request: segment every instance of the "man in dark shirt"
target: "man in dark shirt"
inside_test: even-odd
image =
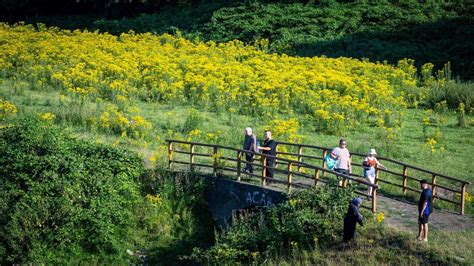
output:
[[[432,194],[432,190],[429,188],[427,180],[421,180],[420,183],[422,189],[423,189],[421,193],[420,198],[418,205],[418,211],[419,219],[418,217],[419,230],[417,239],[420,241],[428,241],[428,221],[429,217],[432,212],[433,208],[432,203],[433,196]]]
[[[253,173],[253,167],[252,163],[254,159],[254,152],[257,152],[257,145],[256,136],[252,133],[252,128],[248,127],[246,128],[245,129],[245,137],[243,146],[243,150],[250,151],[247,153],[245,153],[246,163],[246,167],[244,168],[244,172],[251,173]]]
[[[265,134],[265,140],[263,144],[263,147],[259,146],[258,149],[263,151],[261,153],[272,156],[276,156],[276,146],[277,146],[276,142],[272,139],[271,132],[270,130],[266,130],[264,134]],[[273,178],[274,169],[273,168],[275,164],[275,159],[267,156],[266,161],[266,167],[267,165],[266,172],[266,177],[269,178]]]

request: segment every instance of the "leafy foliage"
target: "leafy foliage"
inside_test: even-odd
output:
[[[147,179],[143,180],[145,184],[148,184],[145,189],[147,194],[145,197],[145,203],[138,211],[143,231],[140,246],[148,251],[148,255],[147,262],[154,264],[160,263],[167,264],[174,264],[179,256],[188,255],[192,252],[193,247],[203,247],[213,243],[213,236],[214,224],[205,201],[205,195],[207,186],[203,179],[198,177],[186,174],[180,174],[172,175],[162,170],[150,175],[146,175]]]
[[[216,245],[206,250],[195,248],[191,258],[200,262],[211,263],[234,262],[239,261],[243,262],[254,259],[260,253],[262,261],[267,256],[283,250],[289,250],[293,247],[298,246],[304,249],[319,248],[327,247],[339,239],[342,231],[342,221],[352,194],[350,189],[344,190],[329,186],[322,186],[316,188],[298,191],[290,195],[287,201],[275,207],[258,212],[250,212],[234,219],[234,224],[224,232],[216,234]]]
[[[39,121],[35,118],[23,118],[11,126],[0,131],[0,247],[0,255],[3,263],[44,262],[58,263],[68,258],[81,257],[88,260],[106,261],[127,260],[125,250],[130,244],[130,230],[138,225],[133,210],[140,201],[140,187],[137,179],[143,171],[143,163],[137,155],[126,151],[71,138],[46,122]]]

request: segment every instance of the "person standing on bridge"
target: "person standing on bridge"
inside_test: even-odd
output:
[[[264,131],[265,140],[263,144],[263,147],[261,146],[258,147],[259,150],[262,150],[262,153],[268,155],[272,156],[276,156],[276,148],[277,144],[276,143],[272,138],[271,131],[269,130]],[[274,169],[273,168],[275,164],[275,159],[267,156],[266,161],[266,177],[269,178],[273,178]]]
[[[423,189],[421,193],[420,198],[418,205],[418,212],[419,216],[418,220],[419,230],[417,240],[422,241],[428,241],[428,220],[430,215],[433,211],[432,200],[433,199],[432,190],[429,188],[427,180],[421,180],[420,183],[421,188]]]
[[[347,148],[347,143],[345,139],[340,139],[339,144],[339,146],[334,148],[331,153],[332,158],[337,160],[337,162],[334,170],[339,173],[345,174],[346,175],[350,175],[352,172],[351,159],[350,154]],[[342,181],[338,179],[338,185],[342,187]]]
[[[362,203],[362,199],[358,197],[353,199],[349,205],[349,206],[348,210],[344,219],[343,240],[343,241],[346,245],[351,239],[354,245],[356,241],[356,227],[358,222],[362,227],[363,225],[363,218],[359,210],[359,208]]]
[[[376,172],[376,167],[384,169],[388,169],[380,163],[377,159],[376,157],[377,153],[376,153],[375,149],[369,149],[368,155],[364,160],[362,164],[362,165],[364,169],[364,177],[368,179],[371,184],[375,184]],[[367,196],[370,200],[372,193],[372,187],[368,185]]]
[[[255,134],[253,134],[252,128],[248,127],[246,127],[244,132],[245,136],[243,147],[243,150],[249,151],[250,152],[245,153],[246,161],[246,167],[244,168],[244,172],[249,173],[253,173],[253,165],[252,165],[254,158],[254,153],[258,151],[257,146],[257,142]]]

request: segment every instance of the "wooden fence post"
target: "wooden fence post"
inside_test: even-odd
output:
[[[402,190],[405,195],[407,188],[407,167],[405,164],[403,168],[402,183]]]
[[[287,179],[287,186],[288,192],[289,194],[291,190],[292,176],[293,178],[292,167],[293,163],[289,161],[287,171],[288,172]]]
[[[461,207],[460,214],[463,215],[464,215],[465,209],[465,198],[467,183],[463,183],[462,185],[461,194]]]
[[[195,150],[195,146],[196,145],[192,144],[190,146],[190,171],[193,172],[194,172],[195,169],[194,168],[195,158],[194,154]]]
[[[266,186],[266,167],[267,169],[266,164],[266,156],[262,154],[261,159],[262,157],[262,169],[261,180],[261,184],[262,186]]]
[[[322,168],[324,169],[328,168],[327,167],[326,163],[325,158],[327,155],[327,150],[325,149],[323,149],[323,153],[322,158],[323,156],[322,163]],[[322,173],[323,178],[325,173],[323,170]],[[319,176],[318,177],[319,179]]]
[[[327,150],[324,149],[323,151],[322,168],[325,169],[326,169],[326,161],[324,159],[327,155]]]
[[[375,213],[376,211],[376,191],[377,189],[373,187],[372,190],[372,212]]]
[[[168,141],[168,168],[170,171],[172,167],[173,153],[173,145],[172,141]]]
[[[242,153],[239,151],[237,151],[237,178],[238,182],[241,182],[241,161]]]
[[[320,171],[317,167],[315,170],[315,186],[317,186],[319,182],[320,176],[319,178],[320,172]]]
[[[436,189],[436,174],[432,174],[432,198],[433,196],[432,200],[433,202],[435,201]]]
[[[298,146],[298,162],[302,162],[302,146]],[[298,164],[297,171],[300,172],[301,166],[302,165]]]
[[[216,177],[217,177],[217,158],[218,148],[217,146],[213,146],[213,155],[214,159],[213,168],[213,176]]]

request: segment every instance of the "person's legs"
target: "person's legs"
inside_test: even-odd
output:
[[[420,219],[419,218],[418,225],[418,234],[417,238],[418,240],[422,240],[422,236],[423,228],[422,220]]]
[[[246,166],[244,170],[247,171],[251,173],[253,173],[253,165],[250,163],[253,162],[253,156],[254,158],[253,154],[246,154],[245,156],[247,163],[246,161]]]
[[[269,160],[268,162],[267,160],[266,176],[268,178],[273,178],[274,168],[273,170],[274,164],[274,162]],[[270,167],[272,168],[269,168]]]
[[[336,177],[338,184],[339,187],[342,187],[342,177],[338,175],[336,175]],[[338,173],[341,173],[345,170],[341,169],[334,169],[334,171]]]
[[[422,240],[427,241],[428,241],[428,223],[427,223],[425,224],[424,225],[424,229],[423,227],[424,231],[423,229],[424,233],[424,239]]]
[[[368,179],[371,184],[374,184],[375,180],[375,176],[371,175],[368,175]],[[372,187],[370,186],[368,186],[367,192],[367,196],[370,197],[371,197],[372,193]]]
[[[423,230],[423,235],[424,235],[423,239],[424,241],[428,241],[428,223],[429,215],[424,215],[423,220],[422,218]]]
[[[274,169],[272,168],[268,168],[270,167],[274,167],[275,163],[272,161],[267,161],[267,168],[265,170],[265,176],[270,179],[266,181],[268,182],[266,183],[271,183],[271,179],[273,179],[273,175]]]

